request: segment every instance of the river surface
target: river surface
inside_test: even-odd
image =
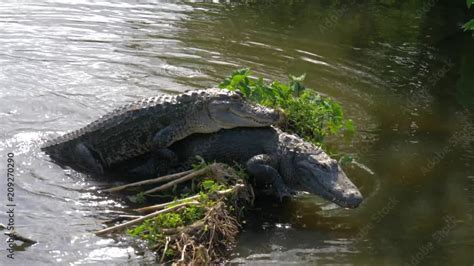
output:
[[[474,38],[458,29],[468,18],[464,1],[371,1],[266,1],[251,1],[226,3],[215,1],[71,1],[4,1],[0,2],[0,113],[1,223],[8,223],[6,192],[6,162],[8,153],[15,153],[15,224],[18,232],[38,241],[34,246],[17,246],[14,262],[6,258],[5,235],[1,237],[0,261],[16,265],[151,264],[154,256],[139,253],[125,242],[93,236],[93,232],[102,227],[102,221],[126,212],[128,201],[100,194],[96,191],[110,184],[60,167],[50,162],[38,148],[46,139],[83,126],[116,107],[142,97],[214,86],[233,70],[243,66],[251,67],[255,76],[285,80],[288,74],[307,74],[306,85],[339,102],[358,128],[354,139],[330,138],[327,145],[334,151],[352,154],[357,163],[345,166],[346,173],[360,188],[366,199],[358,209],[344,210],[313,196],[281,205],[261,201],[250,215],[232,258],[235,262],[250,263],[403,265],[474,265],[474,132],[472,111],[474,103]]]

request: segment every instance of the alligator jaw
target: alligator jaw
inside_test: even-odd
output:
[[[346,175],[338,164],[333,164],[329,167],[322,167],[322,165],[315,166],[315,165],[307,161],[299,163],[307,169],[301,178],[301,185],[304,190],[313,194],[320,196],[325,199],[335,203],[340,206],[346,208],[355,208],[359,206],[363,200],[363,196],[355,185],[350,180]]]
[[[263,127],[281,123],[284,119],[284,115],[282,111],[268,108],[241,101],[242,102],[215,102],[209,105],[209,113],[212,120],[222,128],[227,129],[237,127]]]
[[[245,104],[244,108],[230,108],[229,111],[237,116],[250,121],[250,125],[254,121],[254,126],[259,127],[267,125],[280,124],[284,119],[284,115],[283,111],[277,109],[275,110],[260,106],[254,106],[250,104]]]
[[[363,200],[363,196],[356,186],[352,183],[341,169],[336,178],[335,185],[331,186],[329,190],[327,190],[328,194],[333,196],[332,201],[342,207],[347,208],[355,208],[359,206]]]

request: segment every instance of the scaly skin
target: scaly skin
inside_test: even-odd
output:
[[[189,91],[188,92],[173,96],[161,96],[144,99],[124,106],[113,111],[84,127],[48,142],[41,148],[54,160],[67,165],[72,165],[77,169],[91,173],[101,173],[112,164],[121,162],[152,151],[162,157],[169,158],[174,158],[174,154],[166,148],[175,142],[195,133],[212,133],[224,128],[245,127],[263,127],[278,123],[283,117],[281,112],[273,110],[246,102],[239,93],[216,89]]]
[[[362,202],[362,195],[354,184],[350,181],[336,161],[332,159],[320,148],[303,140],[297,136],[286,133],[274,128],[267,128],[239,128],[224,130],[211,134],[196,134],[173,144],[170,149],[177,154],[178,160],[174,163],[164,160],[157,160],[150,155],[143,156],[119,165],[113,166],[110,170],[124,176],[147,178],[190,169],[197,156],[201,156],[204,160],[211,162],[215,161],[229,164],[238,163],[245,166],[249,174],[259,184],[272,184],[276,194],[280,198],[288,196],[293,191],[305,191],[318,195],[343,207],[354,208]]]

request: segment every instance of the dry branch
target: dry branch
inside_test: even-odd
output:
[[[128,184],[108,189],[102,191],[113,193],[111,192],[116,192],[132,187],[147,185],[163,182],[164,182],[176,179],[191,173],[195,170],[190,170],[182,172],[181,172],[169,175],[167,175],[155,178]]]
[[[207,166],[201,169],[193,171],[193,172],[182,177],[174,180],[158,187],[145,191],[144,194],[149,194],[165,190],[173,187],[178,184],[185,182],[194,178],[205,174],[209,172],[215,173],[221,169],[222,169],[222,164],[214,163],[212,164]]]
[[[145,207],[137,209],[135,209],[135,211],[145,213],[162,209],[173,204],[177,204],[183,202],[194,200],[199,198],[201,196],[199,195],[195,195],[193,196],[176,200],[172,202],[164,203]],[[243,184],[238,184],[231,188],[219,191],[217,191],[217,194],[222,195],[226,195],[235,192],[237,189],[245,187],[244,186]]]
[[[170,237],[166,237],[166,241],[162,256],[161,257],[160,261],[162,264],[166,255],[166,252],[168,248],[169,243],[171,240],[171,238]]]
[[[144,220],[152,218],[161,214],[176,210],[182,207],[189,205],[196,205],[200,203],[196,201],[193,202],[187,202],[183,203],[158,211],[152,213],[133,220],[129,221],[125,223],[110,227],[106,228],[95,233],[97,235],[103,235],[114,231],[126,229],[127,228],[144,221]]]

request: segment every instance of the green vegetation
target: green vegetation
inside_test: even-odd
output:
[[[474,19],[471,19],[471,20],[464,24],[463,27],[465,31],[469,31],[468,30],[474,31]],[[474,0],[466,0],[466,3],[469,10],[474,3]]]
[[[138,237],[147,241],[150,247],[154,246],[159,243],[164,243],[165,237],[161,229],[166,228],[177,228],[181,226],[189,225],[203,218],[206,210],[204,206],[189,206],[175,212],[164,213],[157,216],[153,218],[145,220],[142,224],[139,225],[134,228],[127,231],[128,234],[135,237]]]
[[[185,207],[177,211],[164,213],[150,219],[145,220],[143,223],[127,231],[129,235],[141,238],[148,241],[149,245],[152,246],[159,242],[164,240],[164,236],[160,230],[160,228],[177,228],[181,226],[189,225],[203,218],[208,207],[212,207],[215,203],[215,201],[210,201],[208,196],[228,188],[225,184],[221,184],[210,178],[206,178],[199,182],[198,191],[193,191],[201,196],[197,199],[201,204],[197,206],[193,205]],[[170,208],[171,207],[177,204],[169,204]]]
[[[201,188],[202,188],[201,192],[203,192],[207,194],[214,193],[215,193],[220,190],[222,190],[226,188],[224,185],[216,183],[214,180],[210,179],[206,179],[201,182]]]
[[[161,262],[174,262],[178,261],[188,263],[207,264],[211,261],[216,261],[224,256],[229,251],[229,247],[235,244],[237,235],[239,231],[239,218],[246,205],[253,200],[253,196],[247,189],[245,174],[241,169],[232,167],[222,164],[209,164],[201,160],[194,168],[192,174],[199,173],[194,176],[191,188],[182,188],[188,191],[172,201],[137,209],[140,213],[150,213],[149,218],[141,220],[128,226],[122,224],[110,227],[130,228],[125,231],[131,236],[144,240],[150,249],[156,252]],[[133,198],[142,202],[147,195],[140,193]],[[178,189],[174,192],[178,195],[182,192]]]
[[[282,109],[288,117],[287,122],[280,127],[286,131],[295,133],[309,141],[318,144],[322,143],[325,136],[343,131],[350,134],[354,133],[354,128],[352,120],[344,118],[343,112],[339,104],[329,98],[323,97],[314,91],[306,88],[302,83],[304,81],[305,75],[297,77],[290,75],[288,83],[283,83],[279,81],[274,81],[270,83],[265,82],[262,78],[252,78],[250,69],[244,68],[235,71],[219,85],[220,88],[235,91],[239,91],[248,99],[255,102],[269,107]]]

